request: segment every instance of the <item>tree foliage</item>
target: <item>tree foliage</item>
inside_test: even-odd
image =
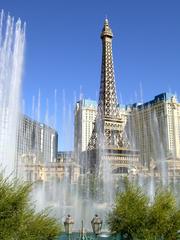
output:
[[[127,236],[127,239],[144,239],[148,240],[161,239],[171,240],[176,239],[177,232],[180,228],[180,211],[177,206],[175,198],[172,193],[168,190],[162,189],[157,190],[155,197],[154,202],[150,204],[150,201],[140,188],[126,181],[125,186],[125,191],[117,195],[116,199],[115,204],[111,212],[108,214],[107,221],[109,228],[112,232],[120,233]]]
[[[112,232],[116,232],[124,234],[127,234],[129,239],[130,239],[138,234],[139,230],[143,229],[145,224],[144,218],[145,220],[146,218],[147,213],[148,199],[143,193],[140,188],[135,188],[133,185],[126,181],[125,184],[125,191],[117,195],[114,208],[113,209],[111,213],[109,213],[108,218],[108,223],[109,227]]]
[[[163,189],[158,191],[155,197],[154,203],[149,207],[149,216],[148,221],[150,227],[151,225],[151,235],[156,237],[156,238],[160,237],[163,239],[171,240],[176,238],[177,231],[180,229],[180,210],[177,206],[175,198],[171,192]]]
[[[32,185],[28,184],[21,183],[16,180],[11,181],[8,179],[4,179],[1,174],[0,179],[0,240],[26,240],[24,239],[32,240],[53,240],[60,233],[61,229],[60,224],[53,218],[49,216],[49,211],[47,210],[41,211],[43,212],[36,213],[34,207],[29,200],[29,196]]]

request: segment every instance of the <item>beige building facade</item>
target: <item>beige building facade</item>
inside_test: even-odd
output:
[[[163,93],[156,96],[153,100],[143,104],[134,104],[127,107],[128,121],[127,127],[128,135],[132,145],[140,151],[140,160],[143,166],[150,167],[151,161],[155,161],[157,165],[164,161],[168,162],[169,170],[179,169],[180,157],[180,104],[177,100],[176,96],[168,93]]]
[[[74,143],[75,155],[78,162],[79,154],[82,152],[87,150],[88,145],[94,126],[94,124],[97,112],[97,102],[93,100],[86,99],[82,99],[84,100],[81,100],[76,103],[74,119]]]
[[[22,161],[21,167],[21,171],[24,175],[22,176],[24,180],[29,182],[42,181],[46,182],[51,181],[60,181],[60,182],[66,179],[72,183],[77,183],[80,175],[80,169],[79,165],[75,163],[73,159],[66,160],[68,159],[64,157],[60,157],[56,162],[47,162],[49,163],[38,162],[35,155],[24,154]]]

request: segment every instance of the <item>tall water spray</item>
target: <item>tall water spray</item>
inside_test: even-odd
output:
[[[25,35],[25,24],[22,25],[20,18],[16,23],[13,17],[9,16],[5,17],[3,9],[0,15],[0,108],[1,112],[0,117],[0,159],[1,167],[4,171],[6,176],[15,173],[16,162],[15,164],[16,156],[17,132],[19,115],[20,111],[20,100],[21,84],[23,64],[24,55]]]

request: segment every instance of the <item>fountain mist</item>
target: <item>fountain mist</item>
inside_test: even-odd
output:
[[[20,18],[17,22],[14,22],[14,18],[9,16],[5,17],[3,11],[1,11],[0,18],[0,107],[1,111],[0,120],[0,147],[1,165],[5,172],[5,175],[10,175],[14,171],[16,156],[17,130],[19,117],[20,107],[20,101],[21,81],[23,65],[24,54],[25,36],[25,24],[22,26]]]

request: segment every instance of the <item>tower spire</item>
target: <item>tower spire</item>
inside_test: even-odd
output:
[[[104,24],[101,35],[102,43],[102,60],[101,73],[101,77],[100,90],[98,107],[100,111],[101,116],[108,117],[117,117],[118,114],[117,109],[118,102],[117,99],[116,88],[115,84],[114,67],[113,61],[112,46],[112,42],[113,34],[109,24],[107,17],[104,22]]]
[[[125,135],[122,124],[122,120],[119,115],[118,103],[117,98],[114,73],[114,68],[112,52],[112,42],[113,34],[107,19],[105,20],[101,35],[102,43],[102,55],[101,76],[100,89],[98,106],[96,120],[95,124],[89,144],[87,148],[92,149],[99,148],[103,140],[103,145],[107,148],[128,148],[128,142]]]
[[[101,77],[99,99],[97,113],[95,122],[91,137],[88,146],[88,161],[91,169],[100,169],[102,163],[108,159],[117,173],[128,173],[128,168],[129,163],[137,164],[138,157],[136,151],[131,150],[125,131],[125,119],[121,118],[120,114],[120,110],[118,105],[115,82],[114,72],[114,68],[112,52],[112,42],[113,34],[109,24],[108,19],[105,19],[103,27],[101,34],[102,44],[102,54]]]
[[[111,38],[113,37],[113,34],[111,29],[109,25],[109,22],[106,16],[104,23],[103,30],[102,28],[101,38],[104,38],[102,37],[107,36]]]

